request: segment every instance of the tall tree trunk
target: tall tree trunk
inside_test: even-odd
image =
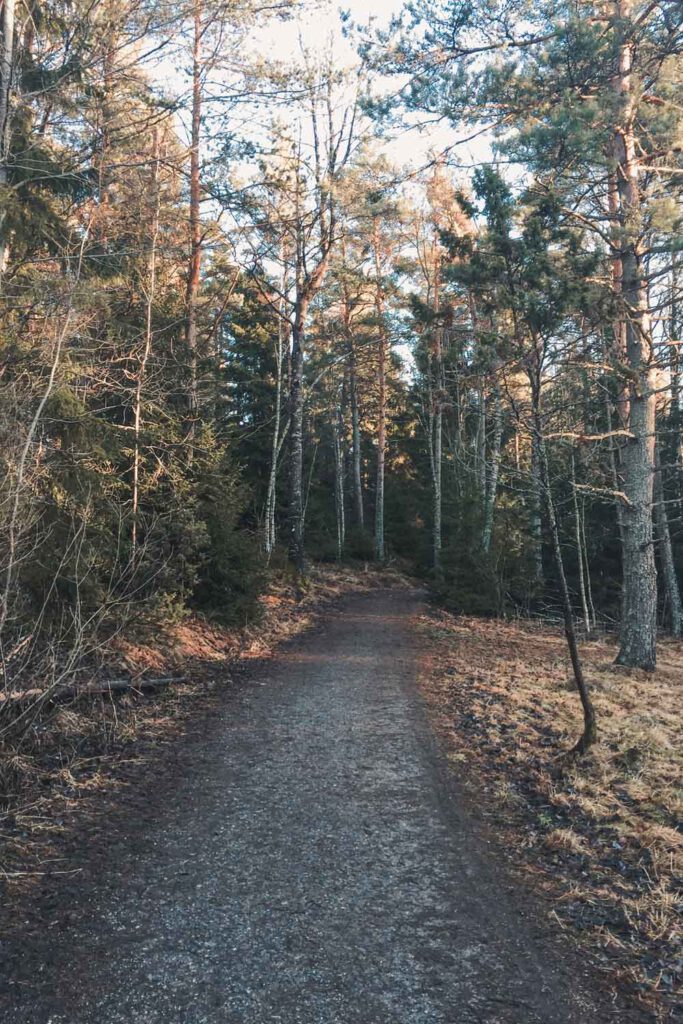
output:
[[[445,379],[443,345],[443,329],[437,320],[434,333],[434,355],[435,375],[433,428],[434,432],[433,453],[433,567],[436,573],[440,572],[441,564],[442,536],[442,481],[443,459],[443,404],[445,396]],[[438,318],[440,308],[440,258],[437,246],[434,245],[434,256],[433,307]]]
[[[639,162],[635,128],[637,114],[636,87],[632,80],[633,39],[629,36],[634,0],[615,0],[615,27],[619,40],[619,65],[616,83],[619,116],[615,131],[618,159],[619,235],[622,257],[621,295],[625,322],[626,352],[629,370],[629,425],[632,436],[622,450],[621,468],[624,492],[628,503],[623,510],[624,547],[623,553],[622,616],[618,663],[652,671],[656,663],[656,629],[657,583],[653,541],[653,493],[656,396],[652,368],[652,329],[642,247],[642,218]]]
[[[490,550],[492,535],[499,474],[500,470],[503,424],[502,403],[499,383],[496,376],[493,390],[494,408],[493,431],[489,467],[486,487],[482,545],[485,552]]]
[[[475,437],[475,476],[477,488],[479,495],[479,507],[483,515],[486,496],[486,401],[484,379],[481,378],[477,393],[477,427]]]
[[[346,275],[347,270],[346,257],[346,240],[343,234],[341,238],[342,273],[342,314],[345,336],[348,349],[348,389],[351,414],[352,474],[352,486],[356,525],[360,530],[364,530],[364,506],[362,482],[362,460],[359,403],[358,398],[357,363],[356,349],[351,318],[352,312],[352,303]]]
[[[281,309],[281,314],[278,318],[278,322],[276,346],[276,387],[273,432],[271,446],[271,460],[265,509],[264,524],[265,539],[264,544],[266,553],[269,559],[274,548],[276,539],[275,520],[275,515],[277,492],[277,474],[278,462],[281,446],[282,394],[283,382],[284,355],[286,346],[287,326],[284,316],[284,309]]]
[[[377,380],[378,386],[378,421],[375,509],[375,555],[378,561],[383,561],[385,557],[384,518],[384,492],[385,470],[386,434],[386,355],[384,331],[381,329],[379,338]]]
[[[385,561],[384,514],[384,494],[385,472],[387,399],[386,374],[386,329],[384,319],[384,300],[381,275],[379,218],[374,216],[373,239],[376,283],[375,288],[375,309],[378,333],[378,351],[377,374],[378,406],[377,455],[375,506],[375,556],[378,561]]]
[[[352,442],[353,485],[355,512],[357,524],[360,529],[364,529],[364,507],[362,483],[362,460],[360,422],[357,385],[357,371],[354,339],[349,334],[349,393],[351,412]]]
[[[590,560],[588,554],[585,519],[585,499],[582,498],[581,507],[581,541],[582,555],[584,562],[584,573],[591,624],[594,630],[597,626],[597,618],[594,604],[592,588]]]
[[[531,454],[529,500],[529,521],[531,538],[533,579],[537,592],[536,596],[540,598],[544,585],[543,561],[542,506],[542,486],[541,479],[540,454],[537,435],[532,432],[531,443]]]
[[[341,396],[333,421],[333,437],[335,472],[335,511],[337,538],[337,554],[340,561],[343,557],[345,542],[345,506],[344,483],[344,460],[343,445],[344,427]]]
[[[202,104],[202,85],[201,81],[202,65],[202,0],[193,0],[192,90],[190,160],[190,202],[189,206],[190,252],[186,292],[186,309],[185,340],[188,354],[189,368],[186,438],[188,464],[193,462],[198,412],[197,354],[197,301],[200,281],[202,252],[200,199],[200,147]]]
[[[434,418],[434,477],[433,500],[433,569],[438,573],[441,567],[442,531],[442,477],[443,455],[443,411],[441,401],[437,399],[437,407]]]
[[[9,161],[11,138],[11,98],[14,69],[15,5],[15,0],[4,0],[2,14],[2,39],[0,45],[0,189],[7,188],[9,181]],[[9,245],[5,229],[5,215],[6,199],[4,197],[0,210],[0,281],[5,272],[8,258]]]
[[[618,464],[618,449],[616,445],[616,440],[613,436],[612,400],[609,389],[605,388],[605,409],[607,429],[610,435],[609,446],[609,463],[612,485],[615,495],[621,491]],[[620,540],[622,556],[625,544],[622,509],[622,501],[621,497],[615,497],[615,513]],[[627,427],[627,420],[619,424],[623,428]],[[608,354],[605,350],[605,359]],[[623,402],[620,409],[624,408]]]
[[[584,566],[580,511],[578,501],[576,482],[576,471],[574,455],[571,455],[571,484],[573,504],[575,536],[579,590],[586,633],[591,634],[591,619],[588,604]]]
[[[160,197],[159,192],[159,165],[160,161],[158,131],[155,131],[154,144],[154,158],[151,187],[154,200],[150,238],[150,252],[148,272],[149,278],[145,299],[145,338],[143,350],[139,363],[134,400],[134,446],[132,476],[132,521],[131,536],[132,558],[136,560],[139,536],[139,499],[141,455],[140,440],[142,421],[143,393],[146,376],[147,365],[152,351],[153,337],[153,311],[156,289],[157,247],[159,228]]]
[[[307,311],[307,303],[299,295],[296,301],[292,331],[289,409],[291,427],[290,432],[290,538],[289,549],[290,559],[296,568],[302,573],[305,569],[304,524],[303,466],[303,426],[304,404],[303,376],[304,360],[304,328]]]
[[[656,451],[656,457],[654,492],[655,502],[654,506],[659,548],[659,553],[669,617],[670,632],[673,637],[680,637],[683,633],[683,607],[676,572],[665,500],[661,468],[658,451]]]
[[[674,418],[680,410],[681,380],[681,344],[683,344],[681,337],[681,329],[682,325],[680,321],[678,292],[679,284],[679,267],[675,264],[671,271],[671,285],[669,319],[670,382],[671,401],[670,406],[670,417]]]

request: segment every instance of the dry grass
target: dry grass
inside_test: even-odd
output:
[[[654,1001],[657,1019],[668,1019],[681,975],[680,881],[683,870],[682,802],[683,734],[680,710],[683,679],[683,644],[662,641],[656,674],[614,667],[615,644],[608,638],[584,643],[582,653],[599,720],[599,742],[584,759],[573,763],[562,757],[581,732],[581,712],[561,631],[526,622],[511,623],[464,618],[434,611],[420,620],[430,650],[423,677],[423,689],[461,775],[475,774],[490,796],[487,816],[506,833],[507,843],[542,871],[561,921],[571,923],[617,972]]]

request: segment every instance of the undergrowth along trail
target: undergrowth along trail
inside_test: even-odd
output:
[[[672,641],[662,643],[658,671],[653,674],[614,667],[615,645],[607,638],[583,643],[582,652],[598,715],[599,741],[588,755],[573,763],[562,758],[581,729],[581,713],[562,632],[531,621],[510,622],[463,617],[433,610],[421,617],[419,624],[429,653],[422,671],[422,689],[457,771],[478,794],[485,790],[485,814],[505,847],[552,899],[551,913],[583,940],[610,974],[631,986],[653,1005],[660,1020],[674,1019],[683,961],[680,924],[680,886],[683,867],[683,839],[681,835],[683,736],[680,713],[680,682],[683,675],[683,644]]]

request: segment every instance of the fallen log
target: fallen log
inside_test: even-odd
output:
[[[188,676],[167,676],[157,677],[124,678],[92,682],[86,685],[72,685],[56,687],[52,689],[42,690],[35,688],[27,690],[0,693],[0,708],[41,702],[54,703],[113,693],[128,692],[140,693],[164,687],[170,684],[188,682]]]

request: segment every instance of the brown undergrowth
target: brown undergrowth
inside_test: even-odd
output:
[[[582,653],[598,716],[599,742],[586,756],[574,763],[562,757],[581,732],[581,711],[562,632],[536,623],[471,619],[434,610],[421,618],[420,627],[428,641],[422,680],[424,693],[460,777],[487,795],[484,813],[516,861],[525,865],[552,898],[552,913],[564,928],[578,934],[616,984],[632,986],[651,1007],[654,1020],[675,1020],[682,966],[680,885],[683,859],[681,768],[683,764],[680,709],[683,678],[683,644],[663,641],[656,674],[616,668],[613,664],[616,647],[610,638],[584,642]]]
[[[118,637],[92,672],[103,678],[183,677],[181,681],[147,694],[137,691],[84,697],[63,703],[37,705],[20,729],[13,729],[7,713],[0,715],[0,881],[10,888],[20,889],[72,869],[65,848],[73,834],[89,830],[101,806],[120,788],[136,783],[139,771],[153,768],[158,751],[182,733],[190,717],[209,709],[248,661],[271,656],[277,646],[303,632],[326,606],[344,594],[383,585],[402,585],[398,573],[330,567],[313,568],[304,585],[278,575],[260,599],[260,613],[252,624],[242,629],[216,627],[201,617],[191,617],[146,636],[138,630]],[[80,668],[79,682],[88,684],[86,668]]]

